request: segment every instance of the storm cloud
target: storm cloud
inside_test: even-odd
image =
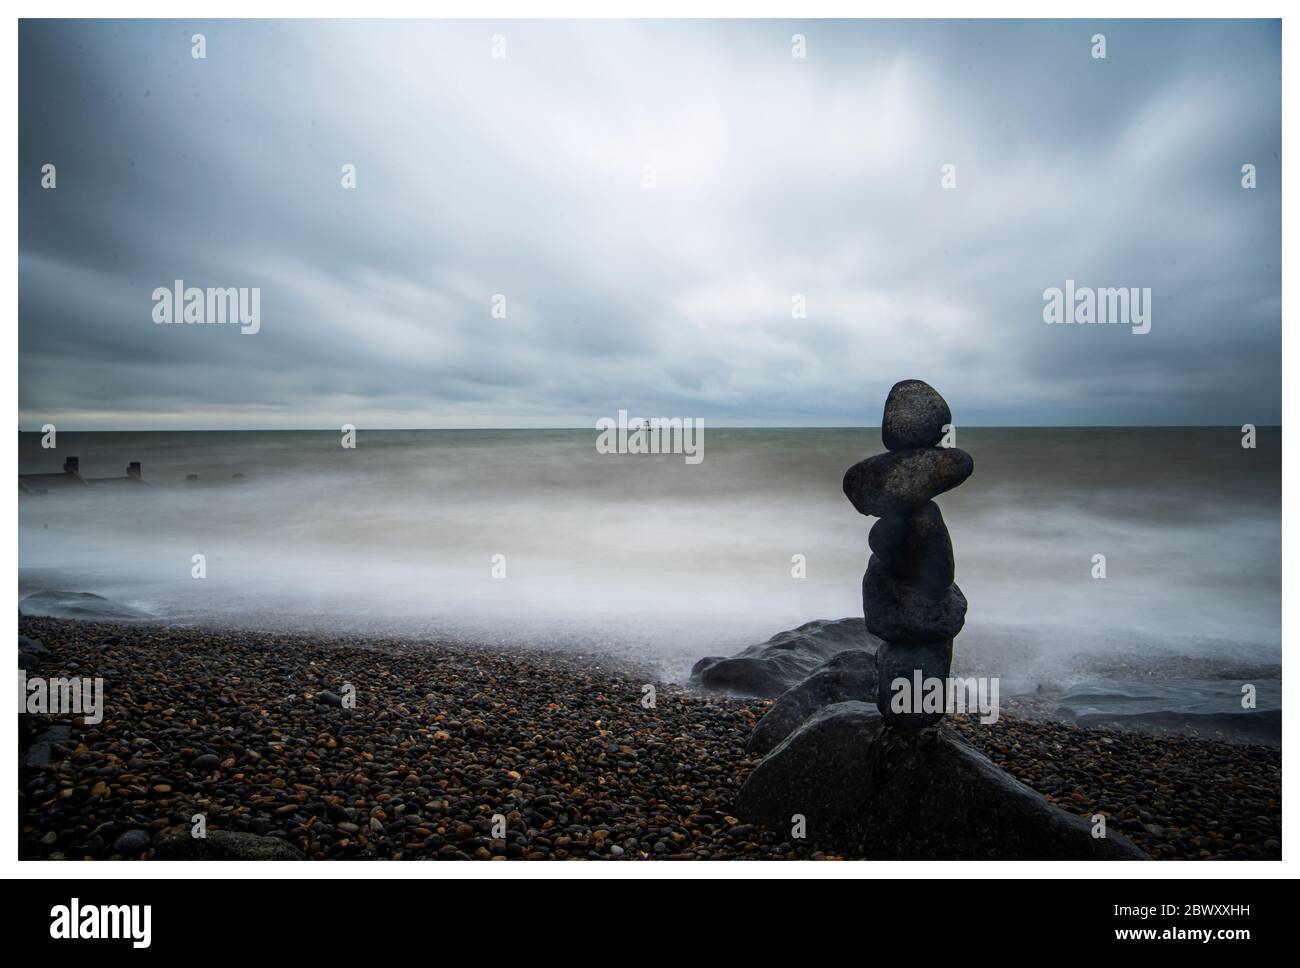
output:
[[[703,418],[711,425],[856,425],[876,423],[887,387],[910,376],[938,385],[965,424],[1277,424],[1281,417],[1280,26],[1275,22],[452,22],[24,21],[20,27],[20,418],[24,429],[299,427],[587,426],[617,412]],[[1152,330],[1044,324],[1043,291],[1071,279],[1081,286],[1151,288]],[[261,329],[155,324],[151,293],[181,278],[188,286],[261,287]],[[1242,165],[1256,166],[1257,188],[1242,188]],[[41,188],[45,164],[57,166],[57,188]],[[1106,34],[1106,59],[1092,57],[1094,33]],[[792,34],[805,35],[807,57],[792,57]],[[941,186],[942,166],[955,165],[956,188]],[[202,33],[207,57],[193,58],[191,36]],[[356,188],[341,185],[347,164],[356,166]],[[506,318],[491,315],[496,294],[505,296]]]

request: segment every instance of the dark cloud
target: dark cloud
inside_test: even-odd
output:
[[[932,380],[968,424],[1280,423],[1280,30],[1276,22],[1050,23],[504,22],[22,22],[20,29],[20,415],[25,427],[51,420],[73,427],[588,425],[622,407],[725,424],[872,423],[885,388],[908,375]],[[1044,325],[1041,292],[1070,278],[1082,285],[1151,287],[1155,306],[1152,333]],[[180,277],[190,285],[262,287],[262,332],[154,325],[150,292]],[[58,164],[58,190],[39,188],[43,163]],[[807,33],[808,59],[789,57],[792,32]],[[1107,60],[1088,56],[1093,32],[1107,34]],[[940,165],[957,165],[957,190],[940,189]],[[341,164],[357,165],[358,189],[340,188]],[[1242,190],[1239,168],[1255,163],[1260,187]],[[192,33],[206,34],[208,59],[190,57]],[[490,317],[494,293],[507,296],[507,319]],[[793,294],[807,297],[808,318],[791,318]],[[506,35],[506,60],[489,56],[496,33]]]

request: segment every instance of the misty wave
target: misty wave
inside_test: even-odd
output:
[[[839,489],[844,468],[881,448],[877,431],[864,429],[708,430],[707,460],[694,467],[670,456],[598,454],[593,431],[361,431],[354,451],[329,432],[274,432],[61,434],[58,452],[40,450],[38,435],[21,435],[20,470],[49,472],[74,453],[88,475],[140,459],[149,487],[24,497],[20,503],[20,592],[87,591],[169,621],[279,628],[317,628],[572,646],[651,659],[678,676],[703,654],[725,654],[812,619],[858,615],[870,520],[855,513]],[[941,498],[970,611],[956,651],[958,665],[1008,677],[1064,677],[1083,660],[1125,654],[1188,656],[1267,664],[1280,662],[1280,433],[1262,430],[1259,449],[1243,452],[1233,429],[964,429],[960,442],[977,463],[967,487]],[[1092,555],[1106,555],[1107,579],[1090,577]],[[191,577],[195,554],[205,556],[206,579]],[[806,561],[806,578],[791,574],[798,555]]]

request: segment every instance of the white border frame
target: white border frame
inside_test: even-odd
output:
[[[1284,105],[1300,103],[1296,95],[1297,45],[1282,2],[1211,3],[1204,0],[1140,0],[1047,4],[1013,0],[985,0],[977,15],[957,0],[861,3],[844,0],[628,0],[618,3],[596,0],[502,0],[418,2],[411,0],[371,0],[365,6],[366,18],[356,18],[357,6],[335,0],[227,0],[221,4],[151,0],[121,0],[110,5],[82,0],[17,0],[13,17],[4,22],[4,48],[14,59],[5,73],[2,127],[7,145],[4,158],[8,186],[3,203],[11,268],[4,281],[4,303],[13,309],[13,327],[3,346],[3,383],[18,413],[17,240],[17,18],[160,19],[609,19],[982,19],[1282,19],[1283,56],[1283,272],[1283,320],[1293,317],[1300,271],[1295,254],[1297,219],[1296,192],[1286,193],[1286,183],[1294,173],[1296,113]],[[0,870],[4,876],[47,879],[306,878],[316,879],[507,878],[715,879],[720,878],[976,878],[1165,879],[1293,877],[1297,849],[1283,836],[1283,861],[1235,861],[1200,863],[974,861],[726,862],[493,864],[473,862],[414,863],[25,861],[17,860],[17,803],[13,793],[0,799]],[[1297,528],[1286,480],[1296,480],[1296,456],[1287,432],[1297,414],[1284,388],[1300,373],[1283,325],[1283,588],[1282,642],[1285,653],[1296,589]],[[1283,825],[1287,830],[1296,811],[1295,785],[1299,713],[1283,717]],[[17,772],[16,698],[13,689],[4,689],[0,758],[7,777]],[[17,492],[2,527],[12,607],[17,610]],[[17,448],[4,452],[11,482],[17,472]],[[1283,663],[1283,693],[1296,678],[1294,663]],[[16,626],[4,630],[11,656],[16,650]]]

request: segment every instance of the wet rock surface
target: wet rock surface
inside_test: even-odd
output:
[[[1054,712],[1056,716],[1087,726],[1107,724],[1162,728],[1172,727],[1191,728],[1238,736],[1259,742],[1280,743],[1282,720],[1280,681],[1247,674],[1233,679],[1121,680],[1094,680],[1078,683],[1065,690],[1056,701]],[[1253,707],[1243,708],[1243,683],[1249,683],[1253,699]]]
[[[917,732],[889,730],[874,706],[850,701],[823,708],[779,746],[753,771],[737,799],[741,818],[776,828],[798,814],[806,819],[809,837],[850,847],[857,855],[893,859],[934,858],[975,859],[1147,859],[1147,855],[1116,830],[1095,838],[1090,822],[1061,810],[993,764],[956,733],[938,727]]]
[[[113,620],[128,619],[149,619],[148,613],[119,602],[115,602],[94,593],[52,590],[33,593],[24,597],[19,603],[20,615],[85,619]]]
[[[785,692],[773,702],[772,706],[757,725],[746,746],[747,752],[765,754],[774,748],[818,710],[826,706],[846,701],[875,702],[877,693],[877,658],[869,651],[852,650],[839,653],[812,672],[808,677]]]
[[[807,677],[823,663],[845,650],[864,650],[873,653],[880,641],[868,633],[863,619],[847,618],[833,621],[820,620],[807,623],[795,629],[784,631],[731,657],[710,657],[699,660],[691,671],[691,683],[701,688],[733,695],[775,698]]]

